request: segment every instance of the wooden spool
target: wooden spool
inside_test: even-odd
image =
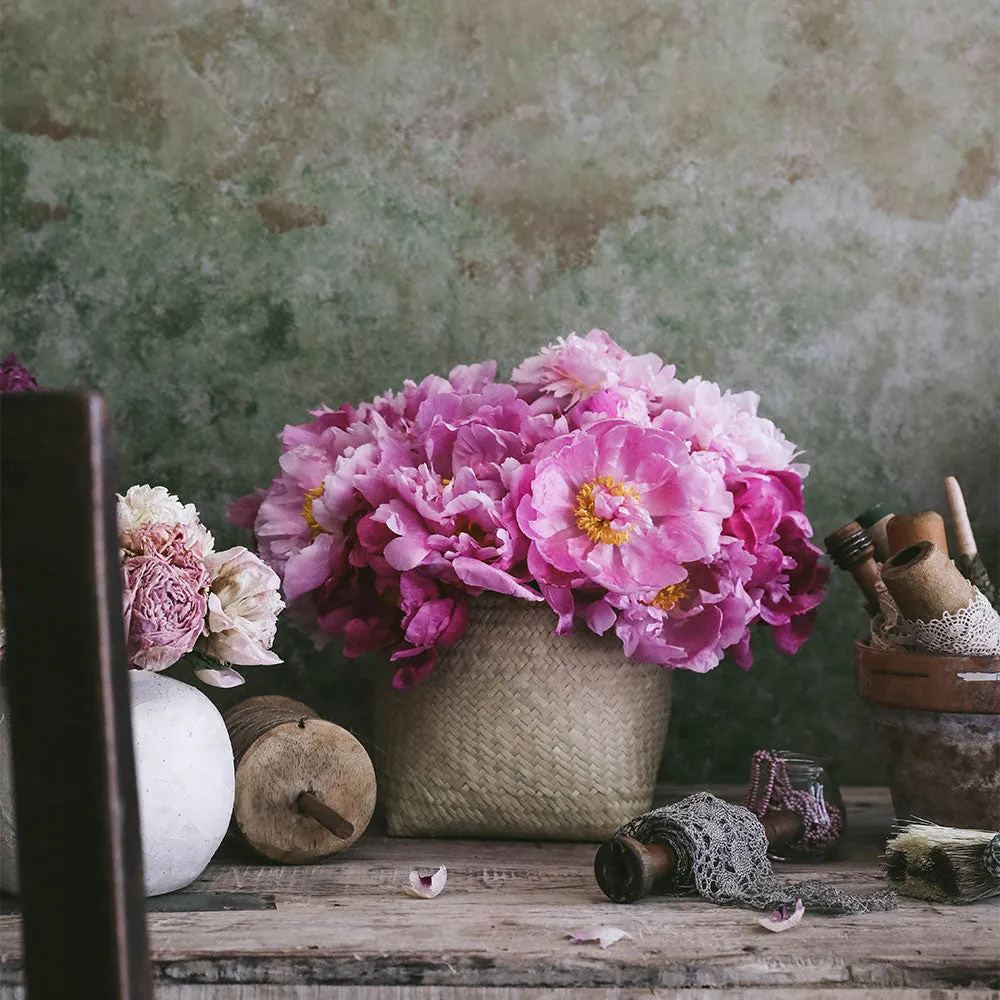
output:
[[[676,876],[679,861],[676,851],[668,844],[644,843],[629,837],[617,836],[599,847],[595,856],[594,871],[597,882],[606,896],[614,902],[625,903],[634,902],[648,894],[656,887],[662,888]],[[777,810],[766,814],[761,820],[768,843],[773,846],[791,843],[803,836],[803,820],[792,810]]]
[[[924,511],[916,514],[896,514],[886,523],[886,533],[890,557],[904,549],[924,541],[929,541],[947,556],[949,552],[944,520],[936,511]]]
[[[236,786],[233,824],[241,838],[255,850],[269,859],[289,863],[309,863],[343,850],[361,836],[370,821],[376,801],[376,778],[371,759],[360,742],[343,728],[321,718],[305,704],[282,696],[261,696],[244,700],[224,715],[236,761]]]

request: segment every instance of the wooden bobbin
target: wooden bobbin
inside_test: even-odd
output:
[[[347,848],[361,835],[370,821],[375,806],[376,780],[372,762],[361,743],[345,729],[321,718],[305,704],[282,696],[261,696],[244,700],[225,714],[236,763],[236,786],[233,825],[248,845],[269,859],[289,863],[309,863]]]
[[[856,521],[851,521],[826,537],[824,541],[828,554],[838,567],[851,573],[866,598],[866,606],[869,614],[874,616],[879,610],[879,601],[877,587],[879,572],[874,557],[875,547],[870,537]]]
[[[879,502],[857,516],[856,521],[860,527],[866,531],[874,544],[874,557],[877,563],[882,563],[892,554],[889,549],[887,530],[888,522],[895,516],[885,503]]]
[[[675,877],[679,860],[675,849],[667,844],[647,844],[628,837],[618,836],[600,846],[595,856],[594,867],[595,878],[605,895],[614,902],[625,903],[633,902],[649,894],[657,884],[662,887]],[[761,821],[768,843],[773,846],[791,843],[803,836],[803,820],[791,810],[780,810],[765,814]]]
[[[935,511],[924,511],[916,514],[896,514],[886,523],[886,533],[890,557],[904,549],[925,540],[931,542],[947,556],[949,551],[945,526],[942,516]]]
[[[913,621],[931,621],[939,619],[946,613],[953,614],[969,605],[974,596],[973,586],[962,575],[948,556],[935,545],[925,540],[896,553],[882,566],[882,579],[905,619]]]

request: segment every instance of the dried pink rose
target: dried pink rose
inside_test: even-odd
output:
[[[184,525],[189,527],[202,557],[214,549],[214,537],[201,523],[194,504],[183,504],[163,486],[134,485],[123,495],[117,496],[117,522],[119,535],[124,536],[127,532],[153,525],[167,526]]]
[[[176,567],[186,573],[195,588],[203,594],[207,591],[211,578],[203,553],[204,537],[193,524],[178,523],[174,524],[145,523],[138,527],[127,529],[119,535],[119,544],[125,558],[143,555],[159,555]]]
[[[206,600],[198,588],[198,582],[161,555],[138,555],[125,558],[122,569],[127,661],[138,668],[160,671],[174,664],[185,654],[191,652],[201,634],[207,609]]]

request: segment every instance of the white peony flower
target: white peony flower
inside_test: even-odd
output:
[[[246,548],[238,546],[222,552],[209,554],[206,558],[206,565],[212,577],[208,599],[207,632],[199,641],[196,650],[225,664],[248,665],[271,665],[283,662],[270,649],[275,636],[277,617],[285,605],[279,596],[280,580],[277,574]]]
[[[193,504],[181,504],[178,498],[162,486],[137,485],[129,488],[125,496],[117,495],[117,527],[120,538],[125,532],[150,524],[188,525],[193,529],[202,557],[206,556],[214,550],[214,537],[201,523],[197,510]]]

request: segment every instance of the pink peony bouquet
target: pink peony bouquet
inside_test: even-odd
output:
[[[794,654],[807,638],[828,574],[803,509],[802,481],[809,468],[795,462],[796,449],[770,421],[758,416],[754,393],[731,394],[698,377],[683,382],[655,355],[631,356],[599,329],[582,337],[571,334],[518,365],[509,384],[495,381],[495,362],[455,368],[447,379],[434,375],[361,405],[312,410],[312,421],[283,429],[278,475],[269,488],[237,500],[229,510],[230,521],[253,531],[261,558],[280,576],[290,615],[320,646],[332,636],[341,639],[348,658],[382,649],[398,666],[394,685],[408,688],[432,670],[436,651],[457,641],[467,627],[469,598],[490,591],[551,606],[560,635],[582,626],[602,635],[612,629],[633,661],[706,672],[728,654],[744,669],[751,667],[750,625],[769,627],[781,652]]]
[[[214,687],[233,687],[245,680],[232,665],[268,665],[282,662],[271,650],[278,614],[284,606],[279,594],[280,581],[276,573],[243,546],[215,553],[213,535],[202,525],[193,504],[183,504],[163,487],[132,486],[124,496],[118,495],[117,524],[121,554],[127,658],[133,667],[155,671],[166,669],[189,653],[203,665],[194,671],[200,680]]]

